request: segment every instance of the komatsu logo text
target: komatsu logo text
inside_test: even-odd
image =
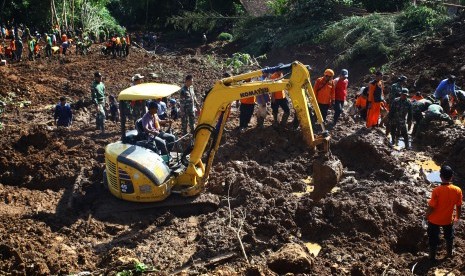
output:
[[[270,92],[268,88],[260,88],[252,91],[248,91],[243,93],[240,93],[240,97],[242,98],[246,97],[250,97],[266,93]]]

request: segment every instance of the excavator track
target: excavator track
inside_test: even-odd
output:
[[[208,213],[216,211],[220,203],[220,198],[216,195],[208,193],[203,193],[198,196],[192,197],[183,197],[177,194],[170,195],[166,200],[159,202],[145,203],[125,201],[114,197],[107,193],[103,193],[102,196],[93,203],[91,208],[91,212],[94,217],[100,217],[117,216],[120,214],[131,215],[131,213],[138,213],[148,211],[152,213],[164,213],[168,211],[178,216],[182,216],[183,217]]]

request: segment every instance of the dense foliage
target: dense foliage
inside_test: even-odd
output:
[[[409,0],[266,0],[268,11],[266,15],[254,17],[248,15],[240,0],[179,0],[175,1],[155,0],[14,0],[10,1],[0,0],[0,20],[4,23],[12,20],[41,28],[49,28],[57,20],[61,26],[66,25],[81,27],[87,32],[99,34],[121,33],[125,31],[122,26],[135,29],[158,30],[165,33],[172,32],[167,36],[191,34],[199,39],[199,33],[207,33],[208,37],[226,41],[234,40],[243,46],[241,50],[253,55],[261,55],[274,48],[281,48],[286,46],[316,43],[324,44],[339,55],[334,62],[342,64],[361,59],[370,62],[381,59],[389,60],[404,37],[431,30],[443,24],[448,18],[442,5],[435,1],[426,1],[427,5],[412,7]],[[373,14],[362,16],[350,16],[340,11],[345,9],[364,8],[368,11],[377,11],[382,12],[397,11],[393,14]],[[53,2],[56,7],[55,13],[50,7]]]

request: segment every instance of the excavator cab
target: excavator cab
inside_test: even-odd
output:
[[[240,99],[283,90],[287,90],[298,118],[303,138],[309,147],[315,147],[322,144],[325,152],[329,151],[329,142],[330,138],[325,131],[322,118],[310,80],[309,68],[296,60],[291,64],[272,67],[218,80],[205,98],[200,117],[194,133],[193,146],[188,150],[189,157],[188,161],[181,165],[173,168],[168,165],[159,154],[151,150],[129,142],[133,136],[127,135],[125,126],[122,122],[122,136],[121,141],[107,145],[105,150],[106,174],[109,189],[113,195],[124,200],[139,202],[153,202],[165,200],[171,193],[176,193],[186,196],[194,196],[202,192],[208,180],[209,173],[215,154],[218,149],[225,124],[228,118],[232,102]],[[165,84],[141,84],[122,91],[118,98],[120,100],[130,100],[153,99],[167,96],[179,90],[179,87]],[[284,71],[284,77],[280,79],[246,82],[246,80],[258,78],[265,73],[272,73],[278,71]],[[323,131],[323,135],[315,135],[313,129],[309,112],[309,105],[314,109],[317,119]]]
[[[165,198],[169,195],[169,190],[174,183],[168,179],[175,173],[174,168],[179,169],[181,165],[180,158],[176,158],[177,162],[170,162],[171,156],[163,155],[147,140],[147,136],[144,132],[141,117],[136,120],[134,130],[126,131],[126,112],[121,111],[121,141],[109,144],[105,149],[105,160],[106,166],[104,175],[107,186],[111,193],[117,197],[125,200],[141,202],[149,202],[158,201]],[[180,86],[167,84],[153,83],[145,83],[130,87],[124,90],[119,94],[118,99],[120,106],[124,106],[125,101],[153,100],[166,97],[180,90]]]

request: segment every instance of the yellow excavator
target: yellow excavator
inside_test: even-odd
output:
[[[321,144],[324,150],[328,152],[330,136],[325,132],[322,118],[310,80],[310,74],[307,66],[296,61],[290,64],[272,67],[222,79],[216,82],[205,98],[198,124],[195,130],[192,148],[184,153],[182,164],[171,164],[168,158],[160,156],[158,152],[145,147],[136,141],[137,133],[126,132],[124,118],[122,118],[122,140],[106,146],[105,153],[106,170],[105,175],[107,186],[113,195],[124,200],[136,202],[156,202],[164,200],[172,193],[177,193],[183,196],[195,196],[202,192],[208,180],[209,172],[220,143],[224,127],[230,112],[232,102],[240,99],[283,90],[287,90],[299,120],[303,138],[310,148]],[[145,84],[146,87],[132,87],[120,93],[118,100],[144,100],[167,96],[179,90],[178,86],[162,84]],[[309,101],[316,114],[318,122],[323,130],[324,135],[315,136],[313,131],[309,108]],[[286,72],[285,76],[290,76],[275,80],[251,81],[246,80],[259,78],[265,73],[272,73],[277,71]],[[160,89],[160,94],[152,90]],[[205,163],[201,160],[204,156]]]

